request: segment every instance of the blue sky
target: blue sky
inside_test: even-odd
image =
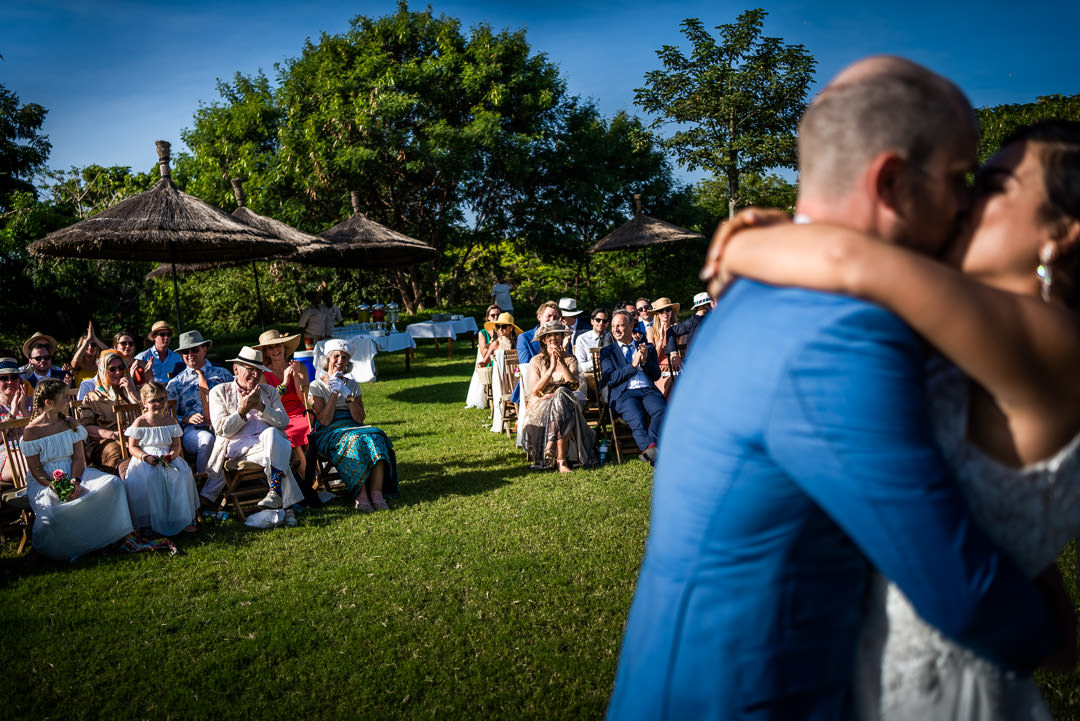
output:
[[[198,2],[118,0],[2,0],[0,8],[0,83],[18,94],[22,102],[36,102],[50,110],[45,129],[53,145],[49,166],[63,169],[95,163],[149,170],[155,163],[154,140],[167,139],[179,150],[181,128],[189,127],[199,104],[217,101],[216,80],[263,69],[273,80],[275,63],[298,55],[306,38],[344,31],[357,13],[376,18],[394,11],[395,1],[232,0]],[[847,63],[870,54],[886,52],[908,56],[957,81],[977,106],[1033,101],[1038,95],[1080,93],[1080,65],[1075,54],[1080,2],[1009,2],[957,3],[946,1],[876,2],[762,2],[768,13],[764,34],[805,45],[818,61],[818,87]],[[460,18],[466,27],[485,21],[498,29],[525,27],[530,44],[560,67],[571,93],[593,98],[607,116],[623,109],[640,114],[633,104],[633,93],[647,71],[660,67],[654,51],[664,44],[683,44],[678,24],[686,17],[699,17],[709,26],[733,21],[742,10],[760,5],[724,1],[508,2],[457,1],[432,3],[434,12]]]

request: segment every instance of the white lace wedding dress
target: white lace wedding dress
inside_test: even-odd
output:
[[[1009,673],[945,638],[917,616],[902,592],[879,576],[875,581],[861,643],[856,694],[859,718],[867,720],[899,721],[1052,719],[1032,679]],[[947,366],[935,369],[927,385],[937,441],[962,488],[977,524],[1032,577],[1049,565],[1080,528],[1080,435],[1050,459],[1017,470],[992,460],[966,441],[970,381],[959,370]]]

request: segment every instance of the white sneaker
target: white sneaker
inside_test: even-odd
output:
[[[282,509],[282,499],[278,493],[270,491],[264,498],[257,503],[258,507],[266,509]]]

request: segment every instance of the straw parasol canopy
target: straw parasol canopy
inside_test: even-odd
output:
[[[292,244],[264,230],[252,226],[178,189],[171,179],[169,142],[157,141],[161,178],[152,189],[124,200],[98,214],[50,234],[30,245],[29,250],[38,255],[144,261],[206,262],[227,259],[244,260],[291,253],[295,248]]]
[[[433,246],[382,225],[366,217],[360,210],[359,193],[352,190],[351,197],[354,215],[320,234],[327,243],[321,246],[310,246],[299,250],[290,260],[296,262],[319,266],[374,268],[389,268],[411,266],[438,257],[439,253]]]
[[[329,242],[319,237],[303,232],[283,222],[256,213],[246,206],[246,200],[241,179],[232,177],[231,184],[238,207],[230,214],[235,218],[251,226],[292,244],[295,251],[311,246],[328,246]],[[176,264],[176,271],[181,274],[238,266],[247,263],[247,259],[196,263]],[[163,277],[171,273],[171,264],[161,263],[146,275],[147,280]]]
[[[170,145],[167,141],[156,141],[161,178],[153,188],[124,200],[98,214],[50,234],[28,246],[30,253],[47,256],[93,258],[139,261],[198,262],[226,259],[244,260],[291,253],[295,247],[288,242],[247,224],[200,200],[179,190],[171,180]],[[178,328],[182,328],[179,304],[178,285],[174,269],[173,276]]]
[[[659,219],[644,214],[641,210],[640,195],[634,193],[635,211],[634,218],[597,242],[586,251],[590,254],[603,251],[620,250],[638,248],[664,243],[697,239],[704,240],[704,236]]]

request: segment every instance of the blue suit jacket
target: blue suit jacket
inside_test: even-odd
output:
[[[638,369],[625,359],[621,345],[616,341],[601,349],[600,358],[603,379],[608,389],[608,401],[613,408],[627,389],[627,383],[636,373]],[[641,368],[653,383],[661,377],[656,350],[652,344],[647,344],[647,356],[645,365]]]
[[[1055,646],[1054,630],[1039,593],[1014,565],[975,526],[930,437],[918,340],[897,318],[877,306],[843,297],[739,281],[703,322],[668,411],[660,443],[649,538],[625,634],[609,719],[849,719],[855,656],[868,580],[874,566],[899,585],[922,617],[948,635],[1007,668],[1028,671]]]

